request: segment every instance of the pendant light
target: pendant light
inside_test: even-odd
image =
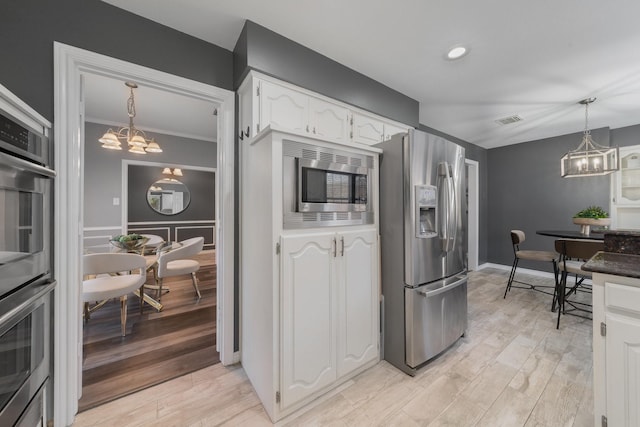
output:
[[[590,104],[594,102],[596,97],[582,99],[579,103],[585,106],[585,130],[584,130],[581,144],[575,150],[567,152],[561,159],[561,176],[566,178],[573,177],[606,175],[619,169],[619,152],[618,147],[608,147],[602,146],[593,141],[588,125],[588,108]]]
[[[147,139],[144,132],[135,128],[133,120],[136,115],[134,93],[134,89],[138,87],[136,83],[130,82],[125,82],[125,85],[130,88],[130,95],[127,101],[127,112],[129,119],[129,126],[120,128],[116,133],[111,128],[99,139],[104,149],[122,150],[121,141],[126,142],[128,147],[129,152],[138,154],[155,153],[160,153],[163,151],[153,138]]]

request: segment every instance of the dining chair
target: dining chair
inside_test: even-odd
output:
[[[566,299],[572,294],[577,295],[578,291],[591,292],[590,285],[585,284],[584,280],[593,278],[591,272],[580,269],[583,264],[599,251],[604,250],[604,241],[586,240],[560,239],[555,241],[555,248],[560,256],[558,267],[560,278],[557,282],[558,310],[557,323],[556,328],[559,329],[560,318],[562,314],[569,314],[584,318],[591,319],[585,315],[581,315],[574,312],[592,313],[590,302]],[[567,278],[571,274],[575,275],[576,279],[574,284],[571,288],[567,289]],[[566,308],[567,304],[571,307],[568,311]]]
[[[204,237],[196,237],[179,242],[181,247],[167,251],[159,252],[157,260],[157,269],[158,287],[156,300],[160,301],[162,294],[164,278],[182,275],[191,274],[192,283],[198,299],[202,297],[198,286],[196,273],[200,267],[200,263],[193,259],[189,259],[202,251],[204,243]]]
[[[510,232],[514,256],[512,267],[503,298],[506,298],[507,293],[511,290],[512,287],[535,290],[541,292],[553,295],[552,308],[552,312],[555,308],[556,300],[556,294],[557,286],[537,285],[532,284],[515,280],[516,271],[519,261],[523,260],[545,262],[552,262],[554,275],[557,283],[557,254],[551,251],[533,250],[521,250],[520,245],[525,241],[526,237],[524,231],[520,230],[511,230]],[[527,286],[513,286],[513,282],[522,284]],[[553,293],[544,290],[544,288],[553,288]]]
[[[121,334],[124,338],[126,334],[127,306],[127,295],[140,288],[140,296],[144,294],[144,285],[146,278],[146,262],[143,256],[130,253],[102,253],[100,254],[88,254],[83,256],[83,274],[86,279],[82,281],[82,296],[84,304],[85,320],[89,320],[89,303],[103,301],[115,298],[120,298],[121,308]]]

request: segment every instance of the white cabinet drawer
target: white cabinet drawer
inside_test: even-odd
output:
[[[607,310],[616,309],[620,309],[634,313],[640,316],[640,288],[631,286],[607,282],[605,284],[605,303]]]

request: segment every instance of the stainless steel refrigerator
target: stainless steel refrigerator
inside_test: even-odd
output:
[[[380,166],[380,213],[383,309],[383,358],[410,375],[414,375],[419,367],[445,350],[464,334],[467,326],[467,261],[465,162],[464,148],[441,137],[412,130],[405,134],[400,134],[376,146],[383,149]]]

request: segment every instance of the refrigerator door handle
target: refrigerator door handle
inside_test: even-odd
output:
[[[439,204],[439,210],[441,217],[439,227],[443,252],[449,252],[453,250],[456,234],[456,217],[457,219],[455,185],[453,181],[451,166],[448,162],[443,162],[439,164],[438,171],[440,197]]]
[[[417,293],[427,298],[429,298],[449,291],[457,287],[462,285],[467,282],[467,276],[465,276],[454,282],[432,291],[418,291]]]

